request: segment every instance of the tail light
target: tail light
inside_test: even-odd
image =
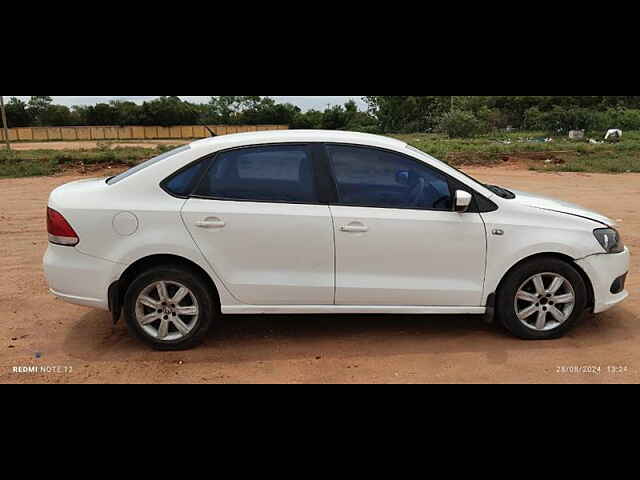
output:
[[[50,208],[47,208],[47,228],[49,236],[49,242],[57,245],[70,246],[74,246],[79,243],[79,239],[76,233],[64,217],[58,212]]]

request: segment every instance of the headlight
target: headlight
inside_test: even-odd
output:
[[[624,244],[618,232],[614,229],[610,228],[604,229],[598,229],[594,231],[594,235],[598,241],[607,253],[620,253],[624,251]]]

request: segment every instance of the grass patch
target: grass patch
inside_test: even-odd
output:
[[[16,160],[9,158],[3,158],[0,162],[0,178],[16,178],[38,176],[44,176],[53,175],[57,170],[55,162],[51,160]]]
[[[166,145],[161,145],[154,149],[144,148],[101,148],[86,150],[58,150],[0,151],[0,178],[12,178],[51,175],[57,174],[68,168],[87,166],[132,166],[174,148],[174,146]]]
[[[442,160],[455,166],[478,165],[492,165],[501,164],[506,158],[521,159],[529,163],[529,169],[540,171],[590,172],[615,173],[640,172],[640,131],[624,132],[623,140],[616,144],[590,144],[587,140],[579,141],[570,140],[566,137],[553,137],[552,143],[540,141],[545,138],[544,132],[516,132],[481,136],[470,139],[451,139],[441,134],[410,134],[393,136]],[[545,163],[550,159],[552,163]]]
[[[506,160],[523,162],[530,170],[556,172],[640,173],[640,131],[624,132],[623,140],[616,144],[591,144],[587,141],[572,141],[565,137],[554,137],[552,142],[540,141],[545,138],[544,132],[515,132],[481,136],[469,139],[451,139],[441,134],[406,134],[393,136],[442,160],[455,166],[500,165]],[[132,166],[159,154],[175,148],[175,145],[160,145],[153,149],[138,147],[122,147],[112,148],[108,142],[100,142],[98,148],[87,150],[66,150],[0,151],[0,178],[10,178],[49,175],[53,175],[75,167],[106,166]]]
[[[536,171],[571,172],[608,173],[640,173],[640,152],[617,152],[595,152],[568,154],[559,155],[558,158],[566,163],[548,164],[543,162],[531,164],[528,169]]]

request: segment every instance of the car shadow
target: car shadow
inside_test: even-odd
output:
[[[588,348],[626,341],[638,335],[638,319],[635,313],[622,307],[597,316],[586,314],[581,323],[562,339],[552,341],[528,342],[514,338],[498,326],[486,324],[481,316],[457,315],[254,315],[224,316],[218,327],[212,330],[201,346],[186,352],[155,352],[131,336],[122,320],[114,326],[108,313],[97,311],[88,311],[71,328],[64,343],[64,350],[71,356],[88,362],[113,361],[151,361],[170,362],[185,358],[191,362],[212,362],[233,363],[322,358],[381,357],[394,355],[485,352],[489,363],[504,363],[509,355],[516,355],[521,351],[567,348]]]

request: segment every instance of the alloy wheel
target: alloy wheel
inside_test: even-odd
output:
[[[159,281],[151,284],[141,291],[137,299],[135,309],[136,319],[141,328],[150,336],[156,340],[169,342],[179,340],[187,336],[197,325],[199,316],[199,306],[196,298],[192,291],[183,284],[172,281]]]
[[[549,331],[557,328],[568,320],[573,312],[576,300],[576,295],[573,287],[567,279],[556,273],[541,273],[533,276],[525,281],[517,291],[515,299],[515,311],[520,322],[528,328],[538,331]]]

